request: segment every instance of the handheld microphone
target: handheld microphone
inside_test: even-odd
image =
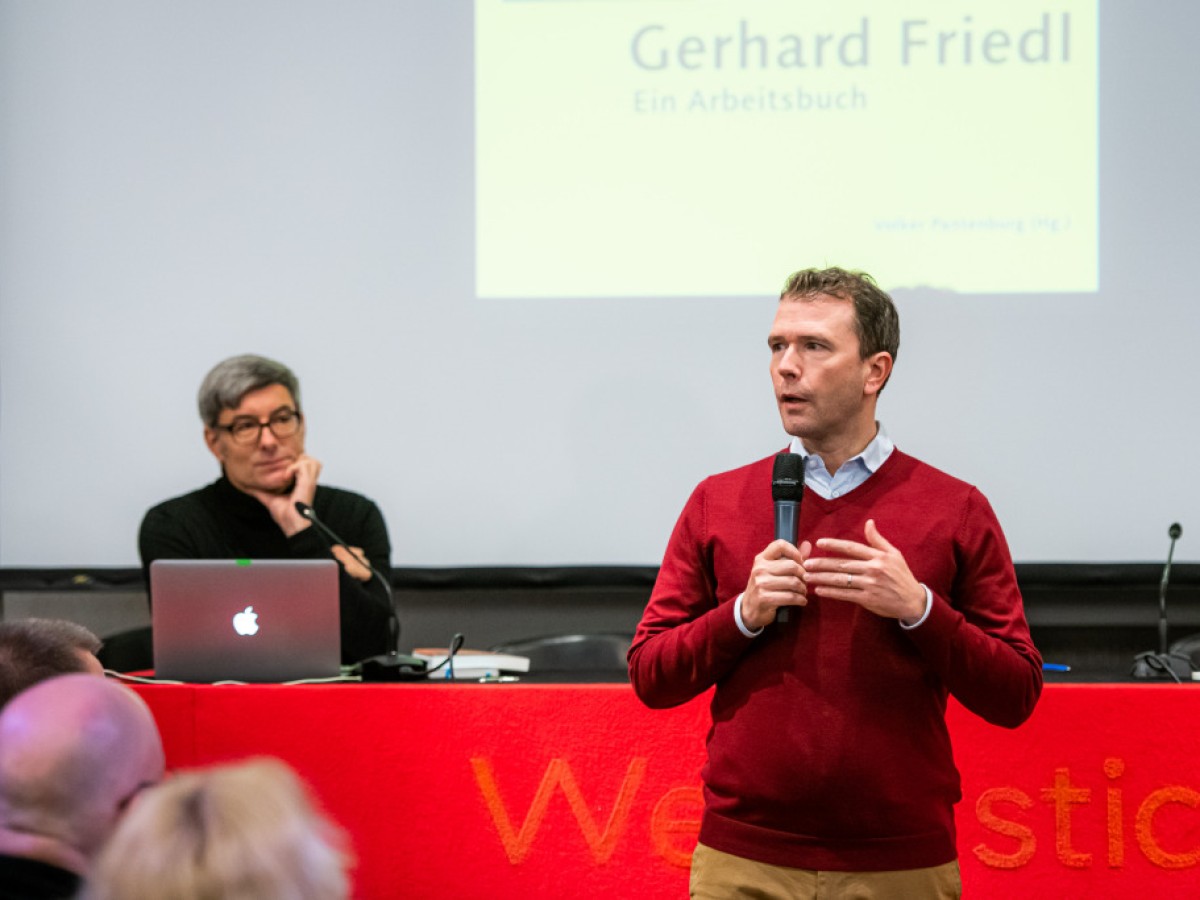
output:
[[[426,661],[420,658],[399,653],[400,624],[393,590],[387,579],[365,558],[365,554],[356,553],[341,537],[322,521],[311,506],[301,501],[295,501],[295,507],[298,513],[310,522],[333,544],[342,546],[382,584],[388,598],[390,614],[390,648],[387,653],[370,658],[361,662],[364,679],[375,680],[406,680],[414,678],[424,678],[427,665]]]
[[[804,458],[798,454],[784,452],[775,455],[772,479],[772,496],[774,504],[775,538],[784,540],[796,546],[798,525],[804,484]],[[776,622],[787,623],[790,618],[788,607],[777,609]]]

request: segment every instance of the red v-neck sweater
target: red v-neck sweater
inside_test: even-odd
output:
[[[631,683],[649,707],[676,706],[715,685],[704,780],[705,806],[699,840],[710,847],[742,857],[790,867],[847,871],[901,870],[944,864],[956,858],[953,806],[962,796],[944,717],[947,692],[989,722],[1013,728],[1030,716],[1042,686],[1041,659],[1031,640],[1006,541],[990,505],[978,490],[896,450],[864,484],[840,498],[826,500],[806,490],[801,507],[799,539],[842,538],[865,542],[864,523],[872,517],[884,537],[901,551],[914,575],[933,592],[933,605],[926,621],[910,632],[851,603],[816,598],[755,638],[746,638],[735,625],[732,603],[745,588],[754,557],[773,540],[772,457],[702,481],[689,498],[671,537],[657,581],[629,653]]]

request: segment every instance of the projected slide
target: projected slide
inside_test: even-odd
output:
[[[793,0],[476,0],[477,293],[486,298],[717,295],[762,295],[803,265],[839,264],[868,269],[888,286],[927,286],[966,293],[1094,291],[1097,287],[1097,2],[1025,0],[985,3],[885,0],[831,3]]]

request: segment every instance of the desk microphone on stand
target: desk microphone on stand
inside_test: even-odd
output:
[[[1180,523],[1174,523],[1169,526],[1168,534],[1170,541],[1168,555],[1160,580],[1158,596],[1159,613],[1158,628],[1159,645],[1157,652],[1149,651],[1137,654],[1131,675],[1136,678],[1157,679],[1172,679],[1177,682],[1191,679],[1192,669],[1191,659],[1181,654],[1168,653],[1168,622],[1166,608],[1166,597],[1175,544],[1183,532]]]
[[[393,590],[389,582],[364,556],[351,549],[347,543],[321,520],[311,506],[298,500],[294,505],[298,513],[311,523],[334,545],[341,545],[383,585],[389,604],[390,615],[389,626],[389,652],[362,660],[360,664],[364,680],[381,681],[392,681],[422,679],[426,677],[427,662],[422,658],[399,653],[400,624]]]

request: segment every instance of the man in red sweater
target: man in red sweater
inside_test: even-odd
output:
[[[628,655],[631,681],[640,698],[651,707],[673,707],[715,686],[704,781],[705,808],[691,874],[692,898],[760,897],[955,898],[961,896],[953,808],[962,795],[944,717],[948,693],[989,722],[1014,728],[1030,716],[1042,687],[1041,659],[1031,640],[1007,544],[991,507],[978,490],[897,450],[875,420],[877,399],[891,372],[899,345],[899,322],[892,300],[867,274],[834,269],[797,271],[786,283],[769,338],[771,376],[784,429],[793,437],[790,451],[804,457],[805,483],[798,526],[799,546],[775,539],[771,488],[773,456],[703,481],[688,500],[670,539],[657,581]],[[783,607],[792,607],[787,623],[775,620]]]

